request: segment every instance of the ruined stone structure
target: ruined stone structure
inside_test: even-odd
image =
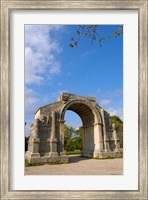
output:
[[[28,144],[28,150],[25,155],[26,159],[31,163],[46,162],[52,163],[55,162],[68,162],[68,158],[64,150],[64,118],[66,110],[71,110],[79,115],[82,121],[83,125],[83,147],[81,155],[85,157],[96,158],[119,157],[122,153],[120,149],[119,140],[117,137],[116,129],[114,124],[112,125],[108,113],[96,103],[96,99],[92,97],[82,96],[71,94],[66,93],[62,93],[56,102],[49,104],[38,109],[35,114],[35,118],[34,122],[30,128],[30,136]]]

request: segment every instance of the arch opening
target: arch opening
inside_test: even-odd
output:
[[[82,120],[78,114],[73,111],[69,110],[67,110],[64,117],[65,123],[67,126],[72,127],[77,129],[82,126]]]
[[[96,108],[92,108],[92,107],[89,103],[89,102],[82,100],[84,101],[80,100],[75,100],[65,105],[61,112],[61,120],[64,120],[66,110],[69,110],[74,112],[78,114],[80,117],[82,121],[83,125],[84,126],[92,124],[96,122],[99,122],[95,120],[98,118],[96,116],[98,113],[94,111],[95,109]],[[101,119],[99,115],[100,120],[99,118],[100,123],[101,121]]]
[[[93,154],[95,150],[95,142],[94,135],[95,129],[94,125],[95,121],[95,117],[94,113],[91,108],[87,104],[83,103],[80,101],[77,101],[73,102],[67,106],[66,105],[64,110],[63,108],[63,119],[65,123],[65,119],[66,113],[67,111],[71,111],[75,113],[79,116],[82,121],[82,125],[81,129],[82,133],[82,141],[81,156],[86,157],[93,157]],[[72,118],[71,120],[73,120]]]
[[[76,154],[80,154],[81,151],[83,147],[83,144],[82,139],[83,141],[82,134],[82,121],[80,117],[77,113],[73,112],[74,111],[67,110],[65,114],[64,136],[64,148],[66,152],[67,155]]]

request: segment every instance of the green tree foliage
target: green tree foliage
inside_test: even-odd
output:
[[[116,31],[112,33],[108,34],[108,36],[107,37],[100,35],[99,30],[100,25],[79,25],[77,28],[76,32],[74,37],[71,38],[71,41],[69,45],[71,48],[76,47],[79,45],[80,41],[80,40],[82,37],[85,38],[90,39],[92,43],[95,42],[97,42],[101,48],[102,46],[102,45],[105,41],[105,40],[118,37],[119,36],[123,33],[123,26],[120,25]]]
[[[82,128],[78,129],[78,130],[72,127],[69,127],[65,125],[64,138],[64,144],[65,150],[69,151],[80,150],[82,149]]]
[[[28,149],[28,145],[29,135],[27,138],[25,135],[25,153]]]
[[[116,127],[117,135],[120,141],[120,147],[123,148],[123,123],[121,119],[117,116],[110,116],[112,124],[114,123]]]

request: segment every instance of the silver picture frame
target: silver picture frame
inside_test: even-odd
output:
[[[0,29],[1,35],[1,80],[0,78],[1,84],[0,119],[0,157],[1,170],[0,173],[1,192],[0,198],[3,199],[70,199],[109,199],[131,199],[144,200],[148,199],[147,191],[148,192],[148,144],[148,113],[147,115],[148,107],[148,65],[147,67],[148,59],[148,0],[127,0],[129,1],[119,0],[108,1],[100,0],[90,0],[86,1],[80,0],[56,0],[52,1],[48,0],[39,1],[33,0],[28,1],[22,0],[1,0],[1,25]],[[60,191],[59,190],[41,191],[42,190],[34,191],[15,191],[10,190],[10,119],[10,104],[11,100],[10,91],[11,62],[10,64],[10,12],[13,10],[24,10],[22,9],[29,10],[50,10],[54,9],[63,10],[73,9],[110,10],[138,10],[138,51],[139,49],[138,56],[138,76],[138,124],[139,128],[138,133],[138,145],[139,149],[138,164],[138,184],[139,186],[137,191],[133,190],[115,191],[103,191],[99,190],[87,191],[64,190]]]

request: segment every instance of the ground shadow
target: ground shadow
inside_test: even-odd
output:
[[[80,155],[69,155],[68,158],[69,163],[74,163],[87,160],[92,158],[81,157]]]

